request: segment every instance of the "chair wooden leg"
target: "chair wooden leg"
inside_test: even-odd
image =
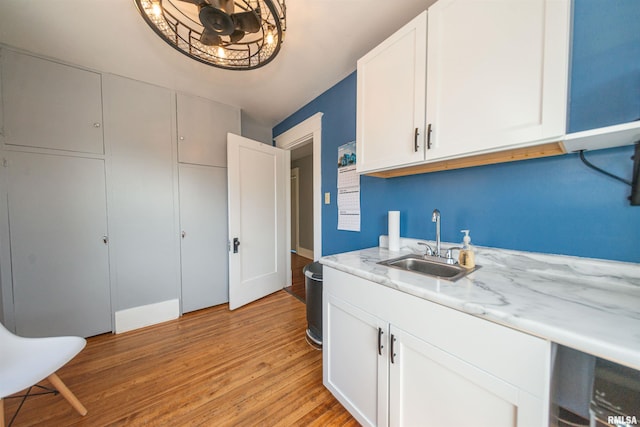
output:
[[[0,398],[0,427],[5,427],[4,410],[4,400]]]
[[[87,414],[87,410],[71,391],[67,387],[57,375],[55,372],[48,377],[49,381],[71,405],[74,408],[83,416]]]

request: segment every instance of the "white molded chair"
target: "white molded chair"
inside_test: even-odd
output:
[[[79,337],[22,338],[13,334],[0,323],[0,427],[4,427],[4,398],[25,389],[30,389],[25,396],[34,395],[30,393],[32,387],[46,378],[56,390],[51,390],[48,392],[58,392],[83,416],[87,413],[86,409],[55,373],[59,369],[76,356],[86,346],[86,339]],[[9,424],[15,419],[15,414]]]

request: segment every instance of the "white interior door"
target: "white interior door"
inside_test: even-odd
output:
[[[229,133],[227,137],[229,213],[229,239],[230,243],[229,264],[229,306],[232,310],[283,288],[286,283],[286,246],[287,232],[286,228],[287,202],[286,194],[289,177],[290,152],[286,151],[262,143]]]

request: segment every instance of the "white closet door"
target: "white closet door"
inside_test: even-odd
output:
[[[179,169],[180,195],[180,221],[182,233],[181,249],[182,285],[182,311],[188,312],[228,302],[228,273],[227,188],[226,168],[180,164]]]
[[[117,296],[116,311],[165,301],[178,299],[180,274],[179,269],[179,234],[174,201],[174,98],[170,90],[128,79],[105,74],[104,81],[105,139],[110,156],[109,195],[109,218],[112,229],[112,248]]]
[[[29,153],[7,152],[9,176],[8,203],[9,208],[15,321],[18,334],[28,336],[80,335],[85,337],[111,331],[108,247],[103,240],[107,235],[104,160]]]

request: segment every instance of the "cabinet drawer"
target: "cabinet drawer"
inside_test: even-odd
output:
[[[547,396],[550,371],[550,343],[545,340],[429,301],[325,266],[323,285],[328,292],[399,327],[434,346],[538,397]]]

